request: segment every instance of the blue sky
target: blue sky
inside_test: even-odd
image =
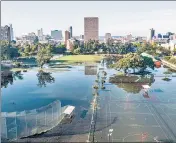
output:
[[[147,36],[150,28],[154,28],[156,31],[156,33],[165,33],[169,31],[176,33],[176,1],[129,1],[78,1],[22,1],[5,1],[1,1],[1,25],[12,23],[14,30],[14,36],[18,36],[32,32],[37,32],[37,29],[43,28],[44,34],[50,34],[50,31],[55,29],[64,31],[67,30],[70,25],[73,27],[73,35],[78,36],[84,32],[84,17],[89,17],[94,16],[99,17],[99,35],[104,36],[108,31],[113,35],[126,35],[130,33],[135,36],[139,35],[142,36]]]

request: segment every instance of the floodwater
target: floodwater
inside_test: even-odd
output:
[[[99,108],[97,114],[96,125],[95,140],[99,142],[103,141],[116,142],[125,142],[146,141],[150,142],[163,141],[176,141],[176,126],[175,122],[176,118],[176,78],[170,75],[171,81],[165,81],[161,80],[166,76],[163,73],[168,69],[161,67],[154,70],[147,69],[154,75],[154,82],[150,84],[150,88],[147,97],[143,93],[142,84],[121,84],[123,83],[113,84],[109,83],[108,78],[117,72],[116,70],[104,68],[107,73],[107,79],[105,84],[106,90],[99,89]],[[91,71],[89,76],[87,73],[84,66],[74,66],[67,71],[51,71],[52,74],[44,80],[40,79],[36,76],[38,71],[34,68],[24,73],[22,71],[22,77],[20,78],[13,79],[13,84],[8,84],[6,88],[2,88],[2,112],[10,112],[28,110],[36,109],[49,104],[56,100],[60,100],[63,107],[64,105],[72,105],[83,109],[80,114],[80,118],[86,120],[86,115],[89,111],[92,98],[92,86],[94,83],[96,76],[91,74],[95,73]],[[79,134],[89,129],[90,119],[86,123],[87,127],[81,128],[81,121],[78,125],[77,122],[68,128],[69,132],[75,134],[79,130]],[[175,73],[171,74],[175,76]]]
[[[91,75],[85,74],[84,70],[84,66],[75,66],[65,71],[58,71],[54,70],[52,71],[48,70],[52,73],[48,77],[44,77],[38,78],[37,75],[38,71],[35,67],[31,69],[26,72],[22,72],[21,75],[16,77],[12,79],[11,83],[12,84],[8,83],[6,89],[4,86],[2,89],[2,112],[13,112],[18,111],[31,110],[45,106],[56,100],[60,100],[62,105],[63,106],[67,105],[80,106],[87,108],[92,97],[92,85],[94,81],[95,77],[95,75]]]
[[[121,83],[113,84],[106,82],[105,86],[107,90],[101,90],[99,94],[99,109],[97,115],[97,119],[95,136],[94,140],[100,142],[134,142],[171,142],[176,142],[176,126],[175,122],[176,118],[176,80],[175,73],[172,73],[169,78],[172,80],[168,81],[161,80],[166,76],[162,73],[168,70],[162,67],[154,70],[147,70],[151,71],[154,76],[154,82],[150,84],[150,88],[147,95],[144,94],[144,90],[142,88],[142,84],[129,84]],[[114,70],[107,70],[108,76],[112,76],[114,74]]]

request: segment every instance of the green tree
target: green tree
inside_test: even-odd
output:
[[[7,60],[9,57],[9,47],[10,49],[9,42],[7,41],[1,41],[1,60]]]
[[[38,44],[33,44],[35,45],[31,45],[31,54],[34,55],[37,53],[38,49]]]
[[[14,47],[14,44],[12,47],[12,44],[7,41],[1,41],[1,60],[7,60],[12,59],[19,56],[19,51],[17,47]]]
[[[31,49],[29,44],[25,45],[24,49],[24,53],[22,54],[25,56],[29,56],[31,53]]]
[[[126,74],[128,72],[126,71],[130,68],[132,68],[135,73],[135,69],[139,69],[141,71],[139,72],[144,72],[144,70],[148,67],[154,69],[154,63],[152,58],[141,56],[135,53],[130,53],[126,55],[115,64],[112,66],[115,67],[117,69],[121,69],[119,70],[123,69]]]
[[[79,46],[78,48],[74,49],[73,53],[78,55],[81,54],[81,48]]]
[[[131,66],[130,62],[130,58],[126,57],[125,57],[121,59],[120,59],[116,65],[115,67],[118,69],[121,69],[119,70],[123,69],[124,73],[127,73],[127,71]]]
[[[37,35],[36,38],[34,40],[34,44],[36,44],[40,41],[39,40]]]
[[[52,57],[51,50],[50,52],[49,48],[44,47],[40,47],[40,49],[37,54],[37,62],[41,69],[42,67],[43,69],[43,65],[49,62]]]

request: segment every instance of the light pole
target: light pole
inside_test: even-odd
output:
[[[108,138],[108,142],[110,142],[110,138],[112,135],[113,129],[109,129]],[[111,142],[112,142],[112,141],[111,140]]]

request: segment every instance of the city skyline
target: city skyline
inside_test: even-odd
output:
[[[74,31],[73,36],[78,36],[84,34],[84,17],[99,17],[99,36],[103,36],[107,33],[111,33],[111,35],[116,36],[120,36],[130,34],[130,33],[135,36],[147,36],[149,32],[149,29],[154,28],[157,34],[158,33],[164,34],[169,31],[176,33],[176,20],[173,18],[176,14],[175,5],[176,7],[176,2],[168,2],[160,1],[156,2],[148,1],[135,2],[119,1],[112,1],[108,2],[104,1],[100,2],[96,1],[79,1],[75,1],[71,2],[67,1],[54,1],[50,2],[44,1],[35,1],[17,2],[3,1],[1,4],[1,25],[3,26],[10,23],[12,24],[14,31],[14,37],[20,36],[34,31],[36,34],[38,29],[43,28],[43,34],[50,34],[52,30],[60,30],[64,31],[68,29],[69,26],[72,26]]]

